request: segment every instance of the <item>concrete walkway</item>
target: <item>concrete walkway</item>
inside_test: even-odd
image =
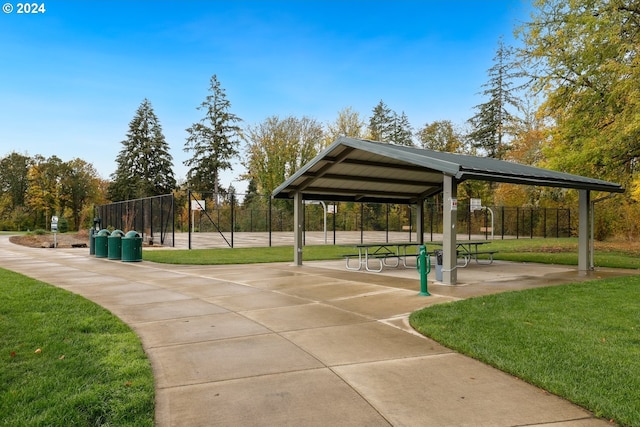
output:
[[[32,249],[11,244],[6,236],[0,236],[0,266],[78,293],[112,311],[137,331],[152,364],[156,381],[156,426],[494,426],[543,426],[566,427],[611,426],[579,407],[474,360],[458,354],[413,332],[406,319],[409,313],[424,306],[486,293],[579,280],[573,268],[503,263],[461,269],[458,275],[461,285],[453,287],[429,283],[431,297],[418,297],[419,282],[416,270],[397,270],[379,275],[346,271],[342,262],[309,262],[301,268],[286,264],[227,266],[174,266],[149,263],[126,263],[90,257],[87,249]],[[598,274],[621,274],[614,270]]]

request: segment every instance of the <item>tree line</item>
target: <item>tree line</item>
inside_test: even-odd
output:
[[[135,113],[116,160],[117,168],[106,183],[97,178],[91,166],[77,159],[65,163],[56,158],[28,157],[14,152],[3,158],[0,173],[0,226],[38,226],[54,211],[70,218],[73,227],[83,228],[90,217],[90,206],[99,201],[132,199],[186,190],[234,195],[234,187],[221,188],[220,177],[238,158],[245,170],[239,177],[249,183],[243,203],[263,203],[266,195],[339,136],[370,139],[392,144],[411,145],[429,149],[497,158],[622,183],[629,192],[598,204],[597,227],[599,236],[622,235],[637,236],[640,217],[635,205],[640,198],[640,175],[637,170],[640,153],[640,72],[638,68],[640,39],[640,7],[628,0],[593,0],[567,3],[561,0],[535,0],[531,19],[513,30],[521,44],[515,47],[498,40],[492,65],[487,71],[487,81],[479,91],[483,99],[466,122],[458,125],[445,118],[413,127],[404,111],[397,112],[380,100],[367,118],[348,106],[339,111],[334,122],[322,123],[308,116],[267,117],[260,123],[242,126],[243,120],[232,112],[231,104],[215,74],[210,79],[207,95],[197,109],[203,113],[202,120],[189,126],[183,148],[189,155],[187,176],[177,180],[168,146],[150,101],[145,98]],[[486,205],[553,207],[574,204],[577,195],[570,190],[465,182],[459,186],[459,198],[481,198]],[[91,187],[91,196],[82,196],[84,188],[70,184],[76,179]]]

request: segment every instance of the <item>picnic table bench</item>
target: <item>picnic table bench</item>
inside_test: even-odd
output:
[[[474,241],[470,240],[461,240],[456,242],[456,253],[457,257],[462,258],[464,263],[461,267],[467,267],[471,259],[475,260],[477,264],[489,264],[493,263],[493,255],[498,252],[497,250],[487,249],[478,249],[482,246],[491,243],[491,241],[483,240]],[[481,262],[478,256],[481,255],[489,255],[488,262]],[[430,243],[442,246],[442,242],[432,242]]]
[[[345,259],[345,267],[349,270],[360,270],[364,269],[370,272],[381,272],[384,267],[399,267],[402,259],[402,264],[405,268],[409,267],[407,263],[407,248],[413,246],[418,246],[418,243],[373,243],[369,244],[360,244],[355,246],[358,251],[357,253],[342,255]],[[353,266],[350,260],[357,258],[357,265]],[[395,263],[387,263],[388,259],[395,259]],[[370,260],[376,260],[377,264],[370,265]]]

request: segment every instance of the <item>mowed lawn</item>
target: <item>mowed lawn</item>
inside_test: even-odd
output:
[[[0,269],[0,365],[0,425],[10,427],[31,426],[154,426],[154,381],[150,365],[138,338],[128,327],[106,310],[77,295],[16,273]]]
[[[411,315],[410,322],[415,329],[448,347],[477,359],[578,404],[604,418],[626,426],[640,426],[640,276],[626,277],[492,295],[428,307]]]
[[[293,258],[293,246],[274,246],[272,247],[199,249],[187,250],[143,250],[143,259],[155,262],[177,264],[197,264],[201,265],[218,264],[243,264],[273,262],[291,262]],[[534,262],[551,264],[578,265],[578,238],[546,238],[526,239],[491,240],[490,248],[497,251],[494,259],[522,262]],[[595,251],[595,265],[601,267],[640,269],[640,244],[629,242],[608,243],[596,242]],[[303,247],[303,259],[307,261],[341,259],[344,254],[358,253],[354,245],[329,245],[307,246]],[[427,242],[427,250],[431,251],[440,247]]]

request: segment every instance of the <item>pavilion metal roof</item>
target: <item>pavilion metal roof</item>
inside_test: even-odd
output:
[[[484,157],[479,157],[383,143],[368,140],[340,137],[332,144],[278,187],[272,194],[274,198],[292,198],[294,193],[300,191],[304,200],[320,200],[392,203],[412,203],[441,192],[445,175],[454,176],[458,182],[474,180],[577,189],[618,193],[625,192],[621,185],[601,180],[575,175]]]

